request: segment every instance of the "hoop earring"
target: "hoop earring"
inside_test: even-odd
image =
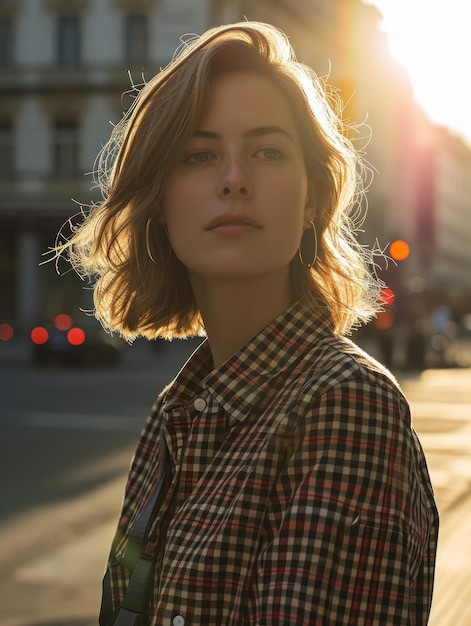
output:
[[[159,263],[153,256],[150,244],[150,225],[153,218],[152,217],[147,219],[145,229],[145,240],[146,250],[149,257],[153,264],[158,265],[168,265],[171,259],[172,253],[172,248],[167,235],[168,246],[169,248],[167,257],[163,263]],[[162,225],[162,229],[166,234],[166,229]]]
[[[158,262],[154,259],[150,246],[150,226],[152,219],[153,218],[148,218],[146,222],[145,233],[145,238],[146,250],[149,257],[152,262],[156,265],[158,265]]]
[[[302,266],[306,269],[310,269],[315,264],[317,257],[318,247],[317,234],[315,224],[312,219],[310,222],[312,236],[309,237],[308,228],[304,230],[299,248],[298,249],[298,256]],[[307,258],[311,260],[306,260]]]

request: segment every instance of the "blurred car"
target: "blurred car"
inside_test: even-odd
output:
[[[32,361],[34,365],[39,366],[50,364],[56,364],[68,366],[95,365],[115,365],[119,363],[125,342],[105,332],[98,322],[92,318],[85,318],[76,324],[70,315],[62,313],[58,315],[51,321],[36,325],[30,332]]]

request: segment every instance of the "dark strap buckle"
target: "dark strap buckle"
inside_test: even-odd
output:
[[[121,607],[116,617],[114,622],[114,626],[147,626],[148,624],[146,615],[125,609],[126,608]]]

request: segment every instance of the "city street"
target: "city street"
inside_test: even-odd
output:
[[[471,0],[302,0],[256,2],[230,0],[0,0],[0,626],[98,626],[102,581],[137,440],[158,395],[172,380],[202,339],[151,342],[140,338],[130,346],[108,327],[131,333],[203,323],[212,338],[215,364],[261,325],[298,297],[312,308],[312,324],[323,321],[341,331],[365,322],[352,340],[393,370],[411,406],[412,422],[425,452],[440,515],[434,597],[428,626],[471,626],[471,115],[468,113]],[[404,491],[384,488],[385,502],[415,492],[408,461],[390,470],[390,458],[401,459],[378,424],[385,401],[375,388],[335,389],[325,403],[344,417],[365,408],[361,430],[352,419],[341,432],[328,423],[308,452],[316,451],[312,470],[329,485],[341,485],[333,499],[344,508],[400,477]],[[205,472],[205,507],[182,498],[191,514],[181,532],[209,527],[206,514],[221,524],[214,533],[188,533],[192,548],[184,554],[201,565],[204,553],[223,562],[226,597],[236,588],[227,575],[243,562],[241,548],[226,556],[218,536],[239,538],[255,518],[258,503],[243,505],[260,483],[258,467]],[[385,581],[395,568],[378,566],[373,547],[378,553],[387,540],[381,534],[384,517],[398,536],[405,524],[363,503],[344,530],[345,519],[322,503],[315,488],[294,512],[281,515],[301,554],[323,564],[320,527],[352,533],[368,546],[357,562],[377,563],[363,580],[381,581],[384,594],[396,603],[398,592]],[[236,376],[245,370],[255,381],[266,405],[275,391],[297,394],[300,410],[307,406],[305,380],[290,381],[286,368],[272,368],[276,350],[262,342],[258,374],[249,353],[232,369]],[[245,421],[214,409],[226,447],[217,449],[215,460],[235,442],[248,461],[259,459],[242,442],[258,409],[248,408]],[[285,465],[280,469],[267,452],[276,487],[287,493],[303,471],[304,449],[286,485],[279,479],[302,435],[291,441],[292,426],[270,441]],[[168,499],[155,545],[172,555],[166,531],[179,530],[173,510],[180,510],[177,490],[166,490],[172,476],[164,475],[156,505]],[[179,487],[192,489],[200,471],[213,469],[204,462],[191,463],[194,446],[177,443]],[[269,560],[262,541],[271,542],[270,526],[282,507],[265,507],[262,537],[251,552],[282,569],[284,557]],[[213,429],[212,404],[194,394],[195,419],[190,428],[197,441],[197,425]],[[290,359],[303,339],[300,308],[286,313]],[[244,486],[236,516],[225,483],[213,489],[208,477],[221,475],[234,491]],[[317,530],[305,539],[299,530],[303,516],[318,515]],[[320,453],[321,440],[344,446],[336,456],[344,465],[337,473],[332,452]],[[186,584],[184,592],[202,591],[203,603],[226,607],[231,601],[212,602],[203,584]],[[326,551],[339,572],[349,571],[338,558],[340,539]],[[296,610],[305,590],[282,590]],[[362,612],[372,601],[356,588],[355,605]],[[332,594],[323,594],[315,608],[338,605]],[[201,447],[209,459],[216,428]],[[388,482],[376,480],[375,469],[387,469]],[[293,581],[301,566],[284,567]],[[154,469],[145,445],[143,467]],[[332,373],[314,371],[324,385]],[[265,445],[260,430],[249,443]],[[240,381],[228,380],[228,398]],[[277,571],[271,586],[278,589],[282,577]],[[191,563],[181,578],[190,581]],[[274,544],[285,545],[281,531]],[[256,396],[251,390],[240,404]]]
[[[66,371],[55,369],[37,371],[22,362],[12,364],[0,356],[2,502],[0,514],[0,626],[95,626],[99,604],[101,578],[119,507],[127,468],[137,435],[156,394],[178,369],[194,346],[179,342],[153,350],[137,346],[129,349],[122,365],[115,369]],[[412,405],[414,422],[426,452],[441,514],[441,527],[436,584],[431,626],[466,626],[471,623],[471,578],[469,521],[471,517],[471,370],[427,370],[423,374],[398,376]]]

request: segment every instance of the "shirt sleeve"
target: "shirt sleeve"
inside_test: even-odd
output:
[[[305,406],[291,455],[280,475],[267,518],[272,527],[266,531],[271,538],[261,554],[256,585],[253,590],[250,623],[273,626],[277,624],[304,625],[426,625],[430,608],[436,540],[436,520],[432,494],[424,459],[411,427],[408,406],[398,389],[389,381],[376,382],[368,375],[327,387],[317,397],[300,399]]]

